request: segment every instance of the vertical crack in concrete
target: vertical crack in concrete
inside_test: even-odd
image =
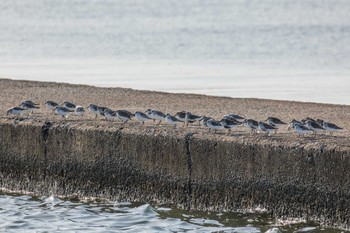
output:
[[[43,125],[41,129],[42,133],[44,150],[44,172],[43,177],[44,182],[46,180],[47,172],[48,163],[47,160],[47,148],[46,144],[49,133],[49,130],[53,123],[49,121],[46,121]]]
[[[185,141],[186,153],[188,168],[188,178],[187,187],[187,191],[185,199],[185,208],[190,211],[191,205],[192,185],[192,160],[190,150],[190,140],[193,135],[193,133],[191,132],[187,132],[185,135]]]

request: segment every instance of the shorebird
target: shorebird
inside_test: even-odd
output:
[[[31,110],[38,109],[40,108],[32,104],[24,102],[22,102],[19,106],[19,107],[24,109],[27,110]]]
[[[123,124],[127,122],[127,121],[131,119],[132,115],[133,114],[126,110],[118,110],[116,111],[115,111],[117,118],[121,120],[122,122],[123,120]]]
[[[274,117],[269,117],[264,121],[267,121],[269,125],[273,126],[274,127],[279,128],[287,124],[278,118]]]
[[[242,123],[235,120],[232,120],[228,118],[223,118],[221,121],[222,126],[224,126],[224,128],[228,129],[228,133],[230,136],[231,132],[231,128],[232,129],[242,124]]]
[[[64,118],[68,118],[68,115],[72,112],[74,111],[68,109],[68,108],[60,106],[56,106],[54,111],[56,111],[54,112],[58,115],[60,115]]]
[[[305,125],[308,129],[312,130],[315,134],[318,132],[324,131],[324,128],[316,122],[311,120],[306,120]]]
[[[244,123],[242,122],[246,119],[244,117],[234,114],[228,114],[223,117],[225,118],[229,118],[230,120],[230,118],[239,122]]]
[[[149,120],[153,120],[144,113],[139,111],[137,111],[136,113],[135,111],[135,116],[136,120],[140,122],[142,126],[143,124],[144,126],[144,122]]]
[[[114,121],[115,119],[119,119],[116,114],[116,112],[110,109],[105,109],[104,114],[105,117],[107,121]]]
[[[94,114],[95,114],[95,120],[97,118],[98,114],[100,114],[99,110],[97,105],[93,104],[91,104],[87,107],[88,109],[88,111]]]
[[[215,134],[217,130],[225,129],[224,128],[224,127],[221,123],[221,122],[213,120],[214,119],[211,119],[206,122],[208,129],[209,127],[209,132],[212,128],[214,131]]]
[[[298,124],[303,125],[301,122],[294,119],[289,123],[288,129],[287,127],[288,132],[290,129],[294,129],[294,124]]]
[[[34,105],[35,106],[40,105],[38,104],[37,104],[30,100],[25,100],[24,102],[23,100],[21,104],[25,103],[26,104]]]
[[[316,122],[321,126],[323,126],[324,120],[320,119],[316,119]]]
[[[108,110],[109,110],[113,111],[111,109],[106,107],[100,107],[102,106],[98,107],[98,111],[101,116],[103,116],[107,119],[105,116],[105,112]]]
[[[159,120],[159,123],[156,125],[160,125],[161,121],[164,121],[165,119],[166,114],[165,116],[165,114],[159,111],[151,109],[147,109],[146,112],[147,116],[154,120],[155,122],[155,120]]]
[[[333,134],[333,132],[338,132],[344,129],[332,123],[328,122],[323,122],[323,128],[328,131],[329,131],[332,136]]]
[[[275,132],[276,132],[278,128],[269,124],[267,124],[263,122],[260,121],[258,124],[259,133],[260,132],[262,132],[268,134],[266,135],[270,135],[270,133]]]
[[[19,107],[27,111],[28,111],[29,115],[30,114],[34,111],[32,110],[38,109],[40,108],[36,106],[29,103],[23,102],[22,102]]]
[[[185,123],[186,127],[187,127],[189,123],[196,122],[196,121],[199,122],[202,118],[202,116],[198,116],[193,114],[189,112],[186,112],[185,119]]]
[[[75,111],[76,105],[70,102],[66,101],[63,103],[63,107],[64,107],[71,111]]]
[[[292,126],[292,127],[298,135],[298,136],[310,133],[312,133],[312,130],[311,130],[305,126],[301,124],[297,123],[293,123]]]
[[[251,130],[251,133],[253,133],[253,135],[256,131],[258,127],[258,122],[252,119],[245,119],[243,122],[244,126]]]
[[[186,113],[188,112],[184,111],[180,111],[182,112],[177,112],[175,115],[175,116],[179,121],[184,122],[185,122],[186,118],[185,120],[186,116]]]
[[[60,105],[59,104],[53,101],[49,100],[47,101],[46,101],[45,105],[48,110],[54,110],[56,106]]]
[[[312,119],[314,118],[307,117],[306,118],[301,120],[300,122],[304,125],[306,125],[307,121],[309,121],[317,123],[316,120]]]
[[[175,117],[169,114],[166,114],[165,120],[167,124],[172,125],[175,130],[176,126],[180,121]]]
[[[6,116],[11,114],[14,115],[19,115],[26,110],[20,107],[14,107],[9,109],[8,109],[6,113]]]
[[[211,119],[214,120],[212,117],[209,117],[203,116],[201,120],[200,119],[200,123],[202,126],[206,126],[207,128],[207,121]]]
[[[81,106],[76,106],[75,110],[75,114],[80,117],[84,115],[85,111],[85,109]]]

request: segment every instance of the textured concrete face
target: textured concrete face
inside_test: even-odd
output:
[[[306,149],[299,147],[280,147],[205,139],[188,134],[182,136],[134,134],[126,132],[122,129],[110,130],[95,128],[75,128],[68,125],[58,125],[47,122],[43,124],[15,124],[4,123],[0,125],[0,187],[16,190],[30,191],[40,195],[52,194],[85,197],[101,197],[116,200],[169,203],[188,209],[229,211],[259,207],[267,209],[271,215],[278,217],[303,217],[317,220],[328,225],[350,226],[350,154],[344,151],[317,149]]]

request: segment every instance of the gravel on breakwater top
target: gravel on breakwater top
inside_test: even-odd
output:
[[[286,101],[246,98],[237,98],[221,97],[193,94],[170,93],[136,90],[124,88],[104,88],[85,85],[77,85],[61,83],[0,79],[1,90],[0,95],[0,123],[10,123],[15,121],[19,124],[42,124],[46,121],[51,121],[55,124],[66,124],[73,128],[108,130],[121,129],[127,133],[158,135],[165,135],[177,137],[183,137],[186,132],[190,131],[194,133],[196,137],[205,139],[277,146],[312,148],[327,148],[331,150],[350,151],[350,105],[340,105]],[[109,107],[114,110],[125,109],[132,112],[139,111],[144,111],[149,108],[172,114],[184,110],[197,115],[209,116],[219,120],[225,115],[232,113],[263,122],[269,116],[277,117],[288,123],[293,119],[300,120],[307,117],[318,118],[334,123],[345,129],[332,135],[327,132],[299,137],[296,133],[287,130],[287,126],[271,136],[260,134],[253,135],[243,126],[234,129],[229,137],[226,130],[220,131],[216,134],[209,132],[208,128],[194,124],[190,125],[186,130],[180,123],[176,130],[164,123],[159,126],[152,122],[146,122],[145,126],[141,126],[139,122],[133,120],[123,125],[121,122],[108,122],[101,116],[96,119],[94,115],[88,112],[87,107],[91,103],[101,106]],[[52,113],[52,111],[45,109],[45,103],[48,99],[62,104],[65,100],[84,107],[86,112],[82,118],[72,115],[65,119]],[[24,115],[18,118],[11,116],[6,116],[7,109],[17,106],[24,100],[30,100],[40,104],[40,109],[36,110],[31,116]]]

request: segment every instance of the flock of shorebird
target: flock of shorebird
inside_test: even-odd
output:
[[[108,121],[113,121],[117,120],[123,122],[123,124],[134,118],[143,125],[147,121],[158,121],[158,126],[162,121],[176,128],[177,124],[183,123],[186,128],[190,124],[197,123],[214,131],[227,129],[229,134],[231,134],[231,130],[241,125],[245,126],[254,134],[257,132],[269,135],[276,132],[281,128],[287,126],[287,123],[275,117],[269,117],[264,121],[257,121],[252,119],[248,119],[235,114],[230,114],[226,115],[219,121],[211,117],[202,116],[198,116],[186,111],[177,112],[175,115],[165,114],[160,111],[152,109],[148,109],[144,112],[139,111],[132,113],[126,110],[118,110],[114,111],[107,107],[98,106],[94,104],[90,104],[87,108],[90,113],[95,115],[95,119],[99,116],[103,116]],[[293,119],[288,125],[288,131],[292,129],[300,136],[301,135],[312,133],[314,134],[327,131],[331,134],[342,130],[344,129],[332,123],[324,121],[320,119],[315,120],[308,117],[299,121]],[[45,104],[47,109],[52,111],[57,115],[67,118],[69,114],[74,114],[81,117],[85,114],[85,109],[81,106],[76,105],[70,102],[66,101],[61,105],[53,101],[48,100]],[[11,108],[7,111],[7,115],[11,114],[16,115],[20,115],[26,111],[28,115],[39,108],[37,104],[30,100],[22,102],[18,107]]]

